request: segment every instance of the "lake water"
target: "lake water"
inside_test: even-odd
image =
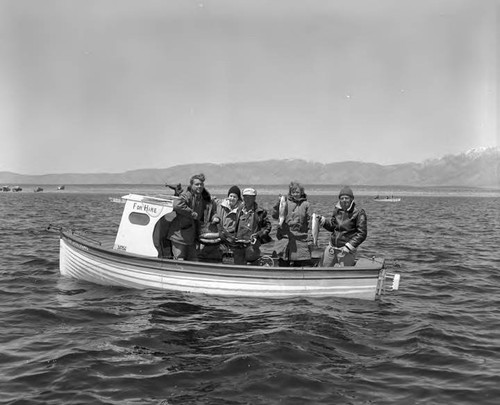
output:
[[[98,237],[115,234],[123,206],[108,200],[130,192],[162,193],[166,190],[153,186],[69,186],[62,192],[46,185],[44,192],[34,194],[30,186],[20,193],[0,193],[1,232],[0,239],[0,404],[385,404],[498,404],[500,391],[500,191],[470,189],[354,188],[357,202],[367,211],[370,235],[359,251],[360,256],[384,255],[389,268],[402,274],[400,290],[374,302],[349,299],[239,299],[104,287],[59,276],[58,235],[45,230],[49,224],[88,231]],[[307,192],[315,213],[330,214],[338,187],[311,187]],[[268,210],[287,187],[258,187],[258,201]],[[373,200],[374,194],[402,196],[400,203],[380,203]],[[227,188],[210,189],[221,197]],[[325,244],[329,233],[322,231],[320,240]]]

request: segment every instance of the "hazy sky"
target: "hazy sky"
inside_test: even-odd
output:
[[[141,168],[163,168],[185,163],[220,163],[285,158],[299,158],[321,162],[356,160],[386,164],[423,160],[482,146],[500,146],[499,131],[500,0],[99,0],[0,0],[0,170],[29,174],[73,172],[118,172]]]

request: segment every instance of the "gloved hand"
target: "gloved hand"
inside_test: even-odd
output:
[[[234,235],[232,235],[225,231],[224,231],[219,232],[219,233],[221,240],[229,244],[233,244],[235,243],[235,239]]]
[[[347,254],[351,252],[346,246],[342,246],[344,247],[341,247],[341,253],[343,254]]]
[[[323,216],[319,216],[319,222],[320,226],[323,226],[325,224],[326,220],[327,219]]]

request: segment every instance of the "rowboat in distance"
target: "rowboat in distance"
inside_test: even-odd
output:
[[[41,187],[35,187],[33,191],[36,192],[42,192],[43,190],[43,188]]]
[[[401,200],[402,199],[398,197],[388,196],[384,197],[380,197],[378,194],[374,199],[374,201],[381,202],[400,202]]]
[[[6,186],[2,186],[1,189],[2,192],[7,192],[11,191],[14,192],[18,192],[22,191],[22,187],[18,186],[12,186],[14,187]]]
[[[158,227],[162,224],[161,218],[172,212],[175,196],[161,196],[157,197],[135,194],[129,194],[122,197],[123,211],[116,237],[112,240],[98,240],[78,231],[54,227],[60,234],[60,271],[61,275],[97,284],[140,289],[153,289],[226,296],[275,298],[302,297],[342,297],[372,300],[380,298],[384,293],[398,289],[400,275],[386,270],[384,258],[359,258],[353,267],[278,267],[278,260],[268,255],[261,256],[256,265],[235,265],[230,256],[224,257],[222,263],[194,262],[161,257]]]
[[[57,187],[57,190],[65,190],[65,185],[61,185]]]

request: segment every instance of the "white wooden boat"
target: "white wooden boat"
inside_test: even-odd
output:
[[[272,257],[264,257],[259,266],[237,265],[230,263],[212,263],[180,261],[158,257],[158,252],[153,239],[155,226],[162,217],[172,211],[174,197],[151,197],[134,194],[130,194],[121,198],[125,203],[121,221],[113,246],[95,241],[75,231],[60,230],[60,271],[62,275],[98,284],[143,289],[155,289],[228,296],[282,298],[299,296],[308,297],[345,297],[375,300],[386,292],[398,289],[400,275],[388,272],[384,265],[384,259],[376,258],[359,258],[355,266],[327,268],[317,267],[289,268],[275,267]]]

